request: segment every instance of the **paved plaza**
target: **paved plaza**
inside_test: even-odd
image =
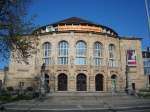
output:
[[[133,96],[129,96],[125,95],[123,96],[50,96],[46,98],[40,100],[40,99],[29,100],[27,101],[24,100],[16,102],[9,103],[4,105],[5,109],[5,111],[3,112],[150,112],[150,99],[140,98]]]

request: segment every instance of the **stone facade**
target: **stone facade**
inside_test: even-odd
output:
[[[95,76],[98,74],[102,74],[104,78],[103,79],[103,84],[104,88],[103,91],[111,91],[112,89],[111,75],[116,75],[117,77],[117,90],[122,92],[125,88],[126,84],[126,50],[131,48],[132,46],[134,48],[139,57],[138,58],[137,63],[135,67],[130,67],[128,72],[129,88],[133,82],[134,84],[135,82],[136,89],[140,89],[145,87],[145,79],[143,69],[143,67],[141,49],[141,41],[138,39],[122,39],[111,37],[107,35],[103,35],[88,33],[58,33],[60,34],[52,33],[54,34],[41,35],[39,36],[40,42],[39,40],[40,43],[38,47],[38,53],[31,58],[28,65],[15,62],[16,61],[12,59],[10,63],[9,68],[7,83],[7,86],[12,86],[17,87],[19,83],[20,82],[24,82],[25,87],[29,86],[33,86],[35,83],[35,77],[40,74],[41,66],[43,64],[42,55],[42,44],[45,42],[50,42],[52,45],[52,56],[54,63],[46,67],[45,73],[49,75],[49,85],[51,89],[51,91],[57,91],[58,85],[57,78],[58,80],[58,75],[62,73],[66,74],[68,78],[67,81],[67,91],[76,91],[76,78],[79,73],[82,73],[86,75],[87,83],[87,91],[95,92]],[[76,49],[75,47],[76,43],[80,40],[81,40],[87,43],[87,64],[85,65],[75,65],[74,61],[76,57]],[[68,41],[69,45],[69,61],[68,65],[59,65],[57,64],[58,60],[57,61],[58,55],[58,43],[63,40]],[[93,46],[95,42],[99,42],[102,43],[103,47],[103,64],[100,66],[95,66],[93,63]],[[114,44],[116,49],[116,66],[111,68],[108,64],[108,48],[109,44]]]
[[[68,32],[54,32],[48,33],[38,34],[37,36],[39,39],[39,44],[37,47],[37,54],[33,55],[29,60],[29,64],[27,65],[23,63],[19,63],[14,59],[12,57],[9,66],[9,70],[7,74],[6,86],[12,86],[16,88],[21,85],[25,88],[30,86],[37,87],[38,85],[37,77],[41,75],[41,67],[43,63],[43,49],[42,47],[45,42],[49,42],[51,45],[51,64],[47,65],[43,73],[47,75],[47,81],[50,92],[65,91],[72,92],[79,91],[94,92],[98,91],[103,92],[120,91],[120,92],[125,90],[125,88],[138,90],[142,88],[145,88],[145,84],[146,78],[144,75],[142,55],[141,46],[141,39],[135,38],[130,38],[120,37],[115,35],[111,35],[102,33],[84,32],[66,31]],[[75,64],[76,56],[76,45],[78,41],[86,42],[86,64]],[[58,62],[59,54],[58,49],[59,51],[59,43],[63,41],[68,42],[68,64],[59,64]],[[99,66],[95,65],[94,56],[94,45],[95,41],[101,43],[102,47],[102,54],[101,58],[102,62]],[[135,50],[137,59],[136,60],[136,65],[127,67],[127,50],[131,49]],[[115,58],[114,62],[115,66],[110,66],[109,57],[109,45],[114,45],[115,49]],[[63,78],[59,80],[60,73],[67,77],[64,82]],[[85,80],[80,82],[83,79],[78,78],[79,74],[85,77]],[[61,87],[61,85],[62,85],[67,87]]]

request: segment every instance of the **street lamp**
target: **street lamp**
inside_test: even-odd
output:
[[[126,81],[125,91],[128,95],[129,91],[129,85],[128,87],[129,83],[128,78],[129,80],[128,74],[129,70],[128,61],[128,53],[127,49],[125,53],[126,55],[126,68],[125,69]]]
[[[125,91],[128,95],[129,90],[128,92],[128,74],[129,68],[127,64],[126,65],[126,72],[125,70],[126,78],[126,84]]]

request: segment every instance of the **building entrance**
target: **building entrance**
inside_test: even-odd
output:
[[[47,93],[50,92],[49,81],[49,75],[47,74],[45,74],[45,88]]]
[[[96,91],[103,91],[103,75],[99,74],[97,76],[96,74],[95,81],[95,87]]]
[[[58,75],[58,91],[67,91],[67,75],[63,74],[59,74],[61,75]]]
[[[86,88],[87,85],[86,82],[86,75],[82,74],[78,74],[77,77],[76,81],[77,91],[86,91],[87,86]]]
[[[116,92],[117,90],[117,76],[116,75],[112,75],[111,78],[112,88],[112,92]]]

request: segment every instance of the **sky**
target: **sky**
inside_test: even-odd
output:
[[[144,0],[33,0],[33,2],[30,7],[29,13],[31,14],[35,14],[37,16],[34,21],[35,26],[36,25],[41,26],[62,20],[71,17],[78,17],[95,22],[96,23],[107,26],[113,29],[121,36],[127,36],[143,38],[142,45],[144,46],[141,48],[145,49],[149,44],[150,46],[150,37],[148,31],[148,25]],[[149,4],[149,11],[150,9],[150,0],[147,0]]]
[[[30,0],[33,1],[28,9],[28,12],[29,16],[34,15],[37,17],[33,20],[34,25],[37,26],[42,26],[56,22],[70,17],[78,17],[97,23],[111,28],[116,31],[119,35],[119,36],[136,37],[143,38],[142,43],[142,49],[144,50],[148,46],[150,46],[150,36],[148,32],[148,25],[145,7],[144,0]],[[0,68],[2,68],[8,64],[4,61],[1,65],[0,63]],[[150,0],[147,0],[149,5],[149,12],[150,10]]]

